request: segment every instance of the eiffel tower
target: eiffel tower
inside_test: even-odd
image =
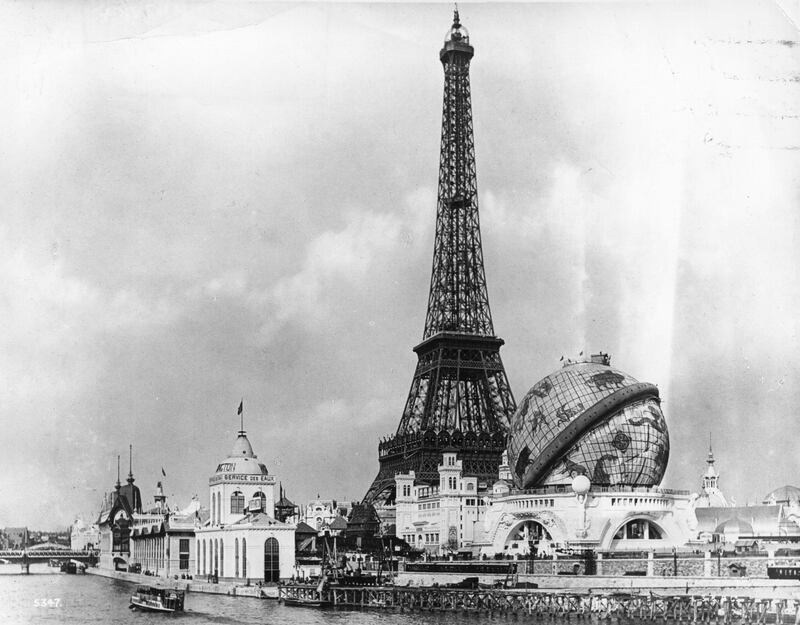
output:
[[[401,420],[395,434],[379,443],[380,470],[364,498],[365,503],[393,504],[395,495],[394,474],[414,470],[417,480],[438,485],[438,469],[444,449],[457,450],[465,475],[478,476],[480,481],[493,482],[505,447],[508,424],[516,407],[499,353],[504,341],[495,335],[490,310],[484,269],[480,232],[469,74],[469,67],[474,51],[456,8],[453,22],[440,53],[445,77],[436,226],[431,282],[423,340],[414,349],[418,356],[418,362]]]

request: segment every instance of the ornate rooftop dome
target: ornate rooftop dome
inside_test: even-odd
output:
[[[457,8],[454,12],[454,18],[452,26],[448,30],[445,35],[445,43],[452,42],[461,43],[467,45],[469,44],[469,33],[465,27],[460,22],[458,11]]]
[[[552,484],[569,484],[576,475],[585,474],[594,486],[631,485],[651,486],[660,483],[667,466],[669,451],[669,438],[666,423],[660,408],[658,389],[652,384],[640,383],[629,375],[610,367],[607,355],[592,356],[591,362],[569,362],[561,369],[540,380],[524,397],[512,419],[508,447],[509,462],[519,485],[526,488]]]
[[[766,495],[763,501],[764,504],[775,504],[796,505],[800,505],[800,488],[789,485],[785,485],[772,491]]]
[[[216,474],[227,473],[258,475],[268,475],[268,471],[266,467],[263,463],[258,462],[257,457],[254,453],[244,431],[240,431],[228,458],[217,466]]]

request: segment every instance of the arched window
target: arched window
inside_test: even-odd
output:
[[[221,524],[221,505],[222,493],[219,493],[217,497],[217,524]]]
[[[212,493],[211,498],[211,524],[214,525],[216,521],[216,516],[215,518],[216,510],[216,493]]]
[[[201,549],[200,542],[199,538],[196,542],[196,550],[195,554],[196,564],[196,574],[199,575],[201,574],[201,565],[200,561]]]
[[[230,504],[230,510],[231,514],[243,514],[244,510],[245,499],[243,494],[239,491],[235,491],[231,497]]]
[[[206,540],[204,539],[202,543],[202,574],[205,575],[207,574],[207,555]]]
[[[239,540],[237,537],[235,540],[235,577],[238,578],[239,576],[239,561],[240,557],[239,550]]]
[[[223,577],[225,576],[224,571],[224,540],[219,538],[219,575]]]
[[[279,543],[273,536],[265,540],[264,551],[264,582],[277,582],[280,577],[279,548]]]
[[[663,539],[663,532],[657,525],[645,519],[635,519],[629,521],[618,529],[614,536],[615,539],[620,540],[624,539],[631,540],[658,540]]]
[[[212,542],[213,548],[213,565],[212,569],[215,576],[219,574],[219,569],[218,546],[218,539],[214,539]]]
[[[266,509],[266,497],[264,493],[259,491],[253,495],[252,499],[258,500],[260,507],[261,512],[269,512]]]
[[[246,540],[244,537],[242,540],[242,577],[247,577],[247,561],[246,544]]]

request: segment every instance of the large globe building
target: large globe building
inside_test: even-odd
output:
[[[562,367],[534,384],[523,398],[511,422],[508,440],[506,474],[495,484],[486,506],[482,553],[527,556],[533,551],[544,556],[566,550],[665,552],[684,545],[697,532],[691,493],[659,488],[668,464],[670,446],[667,424],[661,408],[658,387],[640,381],[610,365],[609,355],[601,353],[579,361],[567,361]]]
[[[627,374],[610,367],[608,355],[601,354],[586,362],[569,362],[563,367],[535,384],[524,397],[512,421],[508,453],[518,487],[527,488],[558,484],[570,484],[576,475],[586,475],[595,486],[658,486],[668,465],[669,439],[666,422],[661,410],[658,389],[654,385],[639,382]]]

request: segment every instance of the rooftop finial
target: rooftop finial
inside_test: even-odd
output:
[[[132,444],[129,444],[129,468],[128,481],[131,482],[133,481],[132,466]]]
[[[119,490],[121,486],[120,479],[120,456],[118,453],[117,461],[118,459],[117,466],[117,476],[116,489]]]
[[[459,15],[457,3],[454,3],[454,24],[453,22],[454,27],[456,27],[460,26]]]
[[[240,417],[240,429],[239,434],[244,434],[245,432],[243,426],[243,397],[240,402],[240,404],[238,408],[237,413]]]

